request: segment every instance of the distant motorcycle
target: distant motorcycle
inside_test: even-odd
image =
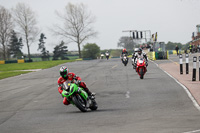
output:
[[[105,53],[107,60],[109,59],[109,53]]]
[[[128,59],[127,55],[123,54],[122,57],[122,62],[124,65],[125,67],[128,63]]]
[[[103,59],[104,55],[105,54],[101,54],[101,57],[99,58]]]
[[[143,79],[146,72],[147,71],[145,59],[144,58],[141,58],[137,59],[136,63],[137,61],[136,70],[136,71],[140,77],[140,79]]]
[[[84,90],[84,89],[80,87],[75,83],[70,83],[64,82],[64,88],[62,94],[62,96],[67,98],[71,104],[76,106],[79,110],[83,112],[87,112],[89,108],[92,110],[97,110],[98,106],[94,98],[92,101],[88,96],[88,95]]]

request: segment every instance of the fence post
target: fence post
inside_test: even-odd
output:
[[[180,74],[183,74],[183,65],[182,58],[182,54],[179,55],[180,63]]]
[[[185,54],[186,62],[186,74],[189,74],[189,54],[187,53]]]
[[[199,57],[199,82],[200,80],[200,55]]]
[[[197,57],[195,55],[193,58],[193,68],[192,81],[196,81],[196,67]]]

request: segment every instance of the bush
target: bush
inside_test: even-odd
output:
[[[83,46],[83,48],[82,55],[83,53],[83,58],[87,58],[96,59],[100,54],[100,47],[98,46],[94,43],[92,44],[89,43]]]

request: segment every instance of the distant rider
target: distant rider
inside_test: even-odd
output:
[[[125,47],[122,51],[121,55],[121,57],[124,53],[127,57],[128,53],[126,49]]]
[[[70,83],[72,82],[78,84],[79,84],[79,86],[83,88],[87,93],[89,97],[89,98],[94,99],[94,95],[96,94],[90,92],[85,83],[86,82],[81,82],[81,78],[73,73],[68,71],[70,70],[67,67],[63,66],[60,69],[60,77],[59,77],[57,82],[58,84],[58,91],[61,95],[63,91],[63,84],[66,80],[66,82],[70,82]],[[67,99],[68,98],[64,97],[63,102],[63,104],[68,105],[70,104]]]
[[[137,53],[135,53],[134,57],[134,61],[135,65],[134,66],[136,69],[136,58],[145,58],[145,62],[147,67],[148,65],[148,60],[147,56],[145,52],[144,53],[140,47]]]
[[[128,56],[128,52],[127,51],[125,47],[122,51],[121,56],[121,61],[124,55],[127,56]]]
[[[109,56],[110,55],[108,51],[106,51],[105,54],[107,56]]]
[[[133,60],[136,54],[139,50],[139,48],[135,48],[132,55],[132,58]]]

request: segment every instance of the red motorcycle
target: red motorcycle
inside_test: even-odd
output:
[[[145,59],[144,58],[140,58],[136,60],[138,61],[137,62],[136,71],[140,77],[140,79],[143,79],[146,72],[147,71]]]

